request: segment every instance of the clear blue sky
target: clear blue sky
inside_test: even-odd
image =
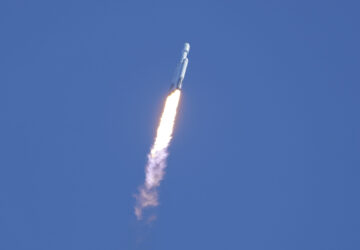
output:
[[[159,250],[208,249],[285,250],[323,249],[360,250],[360,164],[359,71],[360,61],[359,2],[355,1],[118,1],[30,1],[4,0],[0,5],[0,249],[9,250],[130,250],[134,249]],[[138,223],[133,213],[134,193],[143,180],[146,156],[152,143],[163,102],[184,42],[191,42],[189,65],[165,179],[160,189],[160,207],[156,210],[158,218],[150,227]]]

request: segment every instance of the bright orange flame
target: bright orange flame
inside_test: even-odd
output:
[[[156,153],[167,148],[170,142],[172,137],[173,129],[177,111],[177,109],[180,98],[181,91],[178,88],[167,97],[164,108],[157,131],[156,139],[150,153],[152,158]]]
[[[146,172],[145,183],[139,190],[139,194],[135,197],[137,198],[137,203],[135,207],[135,213],[138,219],[141,219],[143,208],[149,207],[158,206],[158,194],[156,189],[159,185],[164,175],[164,171],[166,167],[166,159],[168,154],[167,149],[170,143],[172,136],[176,115],[181,93],[181,92],[178,88],[168,95],[165,103],[164,108],[157,131],[155,141],[149,154],[145,172]]]

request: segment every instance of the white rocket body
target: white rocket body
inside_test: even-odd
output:
[[[188,63],[188,58],[187,58],[190,48],[190,47],[189,43],[185,43],[182,52],[181,60],[177,66],[172,82],[170,90],[172,91],[174,89],[181,89],[182,87],[182,83],[185,76],[186,71]]]

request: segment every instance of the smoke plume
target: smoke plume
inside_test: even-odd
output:
[[[166,161],[168,154],[168,147],[171,141],[178,105],[181,93],[179,89],[177,89],[168,95],[157,131],[156,138],[148,156],[148,160],[145,171],[145,181],[143,185],[139,187],[139,192],[136,196],[135,214],[138,219],[142,219],[143,210],[148,207],[154,207],[158,206],[158,191],[157,189],[161,181],[164,177],[166,165]]]

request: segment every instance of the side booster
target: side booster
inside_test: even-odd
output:
[[[182,87],[182,83],[185,76],[186,71],[188,63],[188,58],[187,58],[190,48],[190,47],[189,43],[185,43],[182,52],[181,59],[178,65],[177,65],[175,73],[173,79],[171,83],[170,91],[172,91],[175,89],[181,89]]]

